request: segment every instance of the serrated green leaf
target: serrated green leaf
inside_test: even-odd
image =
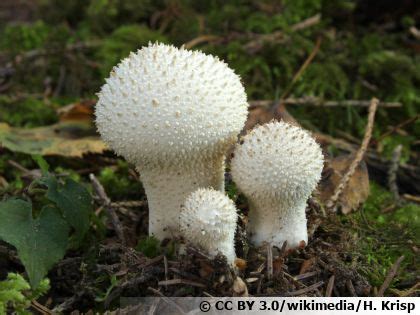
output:
[[[63,211],[63,215],[65,219],[75,230],[75,239],[76,245],[79,245],[89,228],[89,218],[92,211],[92,199],[90,194],[85,187],[69,178],[65,179],[63,184],[59,183],[55,177],[50,175],[45,177],[41,180],[48,188],[46,195],[47,198],[52,201]]]
[[[30,203],[24,200],[10,199],[0,203],[0,238],[5,241],[16,247],[20,259],[25,267],[32,287],[36,288],[47,273],[50,268],[64,256],[67,247],[68,239],[69,227],[58,211],[58,210],[50,206],[45,206],[38,217],[34,219],[32,213],[32,207]]]

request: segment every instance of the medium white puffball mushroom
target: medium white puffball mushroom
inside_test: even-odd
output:
[[[237,221],[237,211],[234,202],[230,199],[222,192],[211,189],[199,189],[188,196],[182,209],[180,215],[180,229],[185,239],[203,250],[213,258],[219,253],[225,255],[228,263],[233,264],[236,257],[234,246],[234,238]]]
[[[234,143],[246,120],[248,107],[245,92],[239,77],[224,62],[213,56],[197,51],[193,51],[162,44],[149,44],[121,61],[112,71],[110,76],[102,87],[96,107],[96,125],[103,139],[111,148],[136,166],[147,195],[149,210],[149,234],[161,239],[177,234],[179,227],[179,213],[181,205],[188,195],[200,187],[212,187],[220,190],[224,190],[224,166],[225,154],[230,145]]]
[[[254,129],[244,137],[240,144],[235,148],[234,155],[231,164],[232,177],[238,187],[248,199],[250,207],[248,227],[253,243],[258,246],[266,242],[281,247],[286,240],[288,247],[292,248],[305,245],[308,240],[305,210],[307,200],[315,188],[320,179],[323,166],[323,155],[320,147],[307,131],[284,122],[271,122]]]

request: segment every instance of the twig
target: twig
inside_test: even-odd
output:
[[[325,297],[331,297],[332,293],[334,287],[335,277],[336,276],[332,275],[329,280],[327,286],[325,294]]]
[[[417,196],[408,194],[404,194],[403,197],[407,200],[412,201],[418,203],[420,203],[420,196]]]
[[[186,314],[185,310],[181,308],[182,307],[170,299],[168,298],[163,294],[159,291],[151,287],[148,287],[148,290],[161,297],[166,303],[171,305],[175,307],[181,314]]]
[[[102,185],[95,176],[92,172],[89,176],[89,177],[92,183],[92,185],[96,193],[100,199],[105,209],[117,235],[123,245],[127,244],[126,243],[126,242],[122,226],[116,213],[113,207],[112,207],[110,198],[107,195]]]
[[[211,42],[217,41],[222,39],[221,37],[214,35],[202,35],[191,40],[184,44],[184,46],[186,49],[190,49],[202,43]]]
[[[32,300],[31,302],[31,306],[39,312],[44,315],[51,315],[54,313],[51,310],[46,307],[35,300]]]
[[[313,60],[317,54],[320,48],[322,40],[319,36],[316,41],[315,45],[312,51],[305,61],[293,77],[291,82],[285,90],[280,98],[280,100],[279,104],[283,104],[283,100],[287,98],[289,95],[293,87],[296,82],[301,76]]]
[[[374,124],[375,116],[379,100],[373,97],[369,108],[368,121],[366,128],[364,137],[361,146],[357,152],[355,157],[346,173],[341,179],[339,184],[336,188],[331,198],[327,201],[326,206],[331,210],[335,211],[337,203],[341,194],[346,187],[350,179],[354,173],[357,167],[361,161],[368,147],[371,137]]]
[[[274,43],[279,41],[285,38],[287,34],[282,31],[277,31],[270,34],[260,34],[256,35],[254,39],[247,43],[244,47],[248,52],[254,53],[258,52],[262,47],[265,42],[269,42]],[[294,32],[302,30],[310,27],[319,23],[321,19],[321,14],[317,14],[291,26],[290,30]]]
[[[163,259],[164,265],[165,277],[165,281],[168,281],[168,262],[166,257],[164,254]],[[165,285],[165,288],[167,288],[167,285]]]
[[[386,132],[380,136],[376,139],[376,142],[380,142],[382,140],[386,137],[392,134],[399,129],[407,125],[417,121],[419,118],[420,120],[420,114],[417,115],[406,120],[393,127],[392,128],[392,129]]]
[[[313,272],[309,272],[294,276],[294,278],[297,282],[298,281],[309,278],[318,274],[318,271],[311,271]]]
[[[286,296],[297,296],[305,294],[310,292],[318,288],[324,284],[324,283],[325,282],[321,281],[309,286],[302,289],[297,290],[292,292],[287,292],[283,295]]]
[[[401,264],[405,257],[401,255],[393,265],[389,271],[383,283],[379,289],[377,295],[378,297],[382,297],[396,275]]]
[[[273,275],[273,260],[272,245],[273,244],[269,243],[267,245],[267,277],[268,279],[272,279]]]
[[[395,200],[398,204],[400,202],[400,198],[399,191],[397,183],[397,175],[399,167],[400,160],[401,156],[402,146],[401,144],[397,145],[393,151],[392,156],[391,163],[388,172],[388,186],[393,195]]]
[[[283,104],[288,105],[296,105],[300,106],[304,105],[318,107],[369,107],[371,102],[372,101],[366,100],[325,100],[319,97],[306,96],[308,97],[294,98],[287,98],[283,100]],[[250,100],[250,108],[261,107],[268,107],[277,102],[274,100]],[[377,107],[386,108],[398,108],[402,107],[402,103],[396,102],[380,102]],[[415,118],[411,118],[411,120],[415,120]],[[398,126],[399,129],[402,126]],[[411,121],[407,122],[410,123]]]
[[[357,294],[353,285],[352,281],[349,278],[346,282],[346,286],[350,293],[352,297],[357,297]]]
[[[119,202],[113,202],[112,201],[111,206],[115,208],[121,208],[119,207],[126,208],[130,208],[141,207],[145,205],[147,203],[144,201],[121,201]]]
[[[187,285],[204,288],[206,287],[206,285],[198,282],[192,281],[187,279],[183,279],[177,278],[179,279],[173,279],[169,280],[159,281],[158,284],[160,286],[164,286],[177,285],[182,284]]]

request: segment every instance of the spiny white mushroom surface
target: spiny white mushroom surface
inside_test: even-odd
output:
[[[236,257],[234,246],[234,237],[237,221],[237,211],[234,202],[230,199],[222,192],[211,189],[198,189],[186,198],[185,204],[182,208],[180,216],[180,225],[181,231],[186,240],[206,251],[211,257],[215,257],[219,252],[226,256],[228,263],[233,264]]]
[[[112,71],[98,95],[99,99],[96,108],[96,123],[101,136],[110,148],[136,166],[145,189],[149,206],[149,233],[160,239],[177,234],[180,207],[188,194],[200,187],[211,187],[224,190],[224,166],[225,154],[229,146],[234,143],[246,120],[248,106],[245,92],[239,77],[222,61],[210,55],[162,44],[149,44],[121,61]]]
[[[244,137],[235,149],[231,167],[232,176],[239,189],[245,194],[250,204],[249,220],[248,227],[254,244],[259,246],[266,242],[281,247],[286,240],[290,249],[307,244],[308,239],[305,210],[307,200],[320,179],[323,166],[323,155],[320,147],[309,133],[299,127],[282,122],[271,122],[254,129]]]

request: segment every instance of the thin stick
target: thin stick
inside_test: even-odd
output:
[[[326,290],[325,297],[331,297],[332,293],[334,287],[335,277],[336,276],[332,275],[329,280],[327,286]]]
[[[269,42],[274,43],[286,38],[287,34],[282,31],[277,31],[270,34],[266,34],[260,35],[258,34],[254,36],[255,38],[246,44],[244,47],[247,51],[254,54],[258,52],[263,46],[264,42]],[[290,29],[294,32],[299,31],[317,24],[321,21],[321,14],[317,14],[304,20],[291,26]]]
[[[182,307],[167,297],[159,291],[151,287],[148,287],[148,290],[159,296],[168,304],[169,304],[173,306],[178,310],[180,314],[186,314],[185,310],[181,308]]]
[[[392,154],[391,164],[388,171],[388,186],[393,195],[395,200],[397,204],[400,202],[400,198],[399,191],[397,183],[397,175],[399,167],[400,160],[401,156],[402,146],[401,144],[396,146]]]
[[[386,137],[392,134],[399,129],[406,126],[407,125],[417,121],[419,118],[420,120],[420,114],[417,115],[404,121],[393,127],[392,128],[392,129],[386,132],[379,137],[377,138],[377,142],[379,142],[385,138]]]
[[[369,108],[368,121],[366,128],[364,137],[361,146],[357,152],[355,157],[346,173],[341,179],[339,184],[336,188],[331,198],[327,201],[326,206],[335,212],[336,208],[337,202],[341,194],[346,187],[348,183],[355,171],[357,167],[363,158],[366,151],[368,147],[371,137],[374,124],[375,116],[379,100],[373,97]]]
[[[383,283],[378,291],[377,295],[378,297],[382,297],[394,278],[397,274],[399,268],[401,264],[405,257],[404,256],[400,256],[391,268],[388,273]]]
[[[267,246],[267,277],[268,279],[272,279],[273,275],[273,258],[272,247],[271,243],[268,243]]]
[[[45,315],[51,315],[54,313],[51,310],[46,307],[35,300],[32,300],[31,302],[31,306],[42,314]]]
[[[215,35],[201,35],[203,36],[199,36],[191,40],[184,44],[184,46],[186,49],[190,49],[202,43],[211,42],[213,42],[222,40],[224,39],[220,37]]]
[[[120,221],[114,209],[111,205],[111,201],[109,197],[107,195],[103,186],[102,185],[95,176],[92,172],[89,176],[90,179],[93,187],[97,195],[100,199],[105,209],[117,235],[123,245],[127,244],[126,243],[126,242],[122,226],[121,225]]]
[[[158,284],[160,286],[164,286],[177,285],[181,284],[193,286],[198,287],[205,288],[206,286],[205,284],[193,281],[187,279],[183,279],[177,278],[179,279],[173,279],[169,280],[159,281]]]
[[[351,296],[356,297],[357,297],[357,294],[353,285],[352,281],[349,278],[346,282],[346,286],[349,291],[351,295]]]
[[[325,107],[369,107],[371,102],[370,100],[325,100],[319,97],[308,97],[294,98],[290,97],[283,100],[283,104],[288,105],[304,106]],[[257,107],[268,107],[277,102],[274,100],[251,100],[249,103],[251,109]],[[402,103],[396,102],[380,102],[377,107],[386,108],[398,108],[402,107]],[[416,119],[415,117],[410,119],[410,121],[403,123],[409,123]],[[396,128],[400,128],[400,126]]]
[[[291,82],[284,92],[280,98],[280,100],[279,104],[283,104],[283,100],[287,98],[296,82],[301,76],[313,60],[317,54],[320,48],[322,40],[319,36],[316,41],[314,49],[312,51],[305,61],[293,77]]]
[[[112,207],[119,208],[119,207],[126,208],[130,208],[141,207],[145,205],[147,203],[144,201],[122,201],[118,202],[112,202],[111,205]]]
[[[404,194],[403,197],[407,200],[412,201],[418,203],[420,203],[420,196],[417,196],[408,194]]]
[[[297,296],[305,294],[310,292],[318,288],[324,284],[324,282],[322,281],[319,282],[314,284],[310,286],[291,292],[287,292],[283,295],[286,296]]]

